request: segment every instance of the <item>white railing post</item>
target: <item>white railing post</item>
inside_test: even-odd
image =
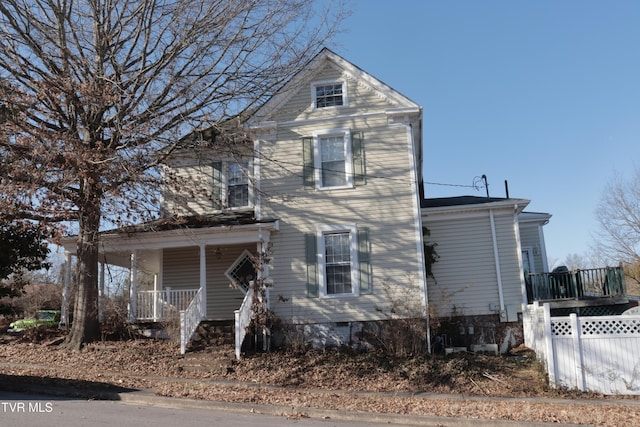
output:
[[[181,310],[179,314],[180,318],[180,331],[181,343],[180,350],[181,354],[185,354],[186,352],[186,347],[187,341],[185,338],[187,333],[186,332],[186,312]]]
[[[556,381],[557,376],[556,373],[555,352],[553,339],[553,335],[550,312],[550,305],[546,302],[543,306],[544,312],[544,337],[545,343],[544,347],[545,351],[545,360],[548,372],[550,385],[555,388],[557,386]]]
[[[137,289],[137,250],[133,250],[130,256],[130,281],[129,285],[130,291],[129,300],[129,320],[133,323],[135,323],[138,317],[137,306],[137,296],[138,298]]]

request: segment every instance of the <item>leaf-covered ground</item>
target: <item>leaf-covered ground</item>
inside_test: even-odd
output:
[[[302,413],[308,407],[390,413],[554,422],[566,424],[588,424],[614,426],[640,426],[640,400],[633,398],[619,400],[602,396],[552,390],[547,387],[544,374],[533,354],[524,349],[508,356],[494,356],[463,354],[448,357],[404,358],[389,358],[370,353],[361,354],[332,351],[297,354],[277,352],[250,356],[236,362],[231,346],[212,346],[180,356],[176,342],[146,339],[101,342],[87,346],[82,352],[74,352],[52,343],[52,336],[35,343],[15,336],[4,335],[0,340],[0,381],[15,381],[18,375],[24,381],[67,386],[89,392],[104,390],[113,387],[155,390],[159,395],[233,402],[287,405]]]

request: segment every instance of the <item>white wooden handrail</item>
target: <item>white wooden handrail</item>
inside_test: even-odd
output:
[[[235,349],[236,359],[240,359],[241,355],[241,349],[246,333],[251,321],[253,297],[254,295],[253,282],[247,290],[242,304],[239,310],[235,310]]]
[[[187,345],[203,318],[203,313],[202,294],[201,289],[198,289],[194,297],[185,310],[180,311],[180,348],[181,354],[185,354]]]

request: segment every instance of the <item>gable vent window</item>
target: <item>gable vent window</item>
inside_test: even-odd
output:
[[[315,87],[315,98],[316,108],[324,108],[329,107],[340,106],[344,105],[343,90],[343,83],[336,83],[332,84],[319,85]]]

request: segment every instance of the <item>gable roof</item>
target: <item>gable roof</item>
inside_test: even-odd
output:
[[[307,81],[312,81],[314,76],[327,64],[347,74],[376,93],[379,97],[389,102],[393,106],[391,110],[406,110],[406,112],[421,112],[421,107],[416,103],[339,55],[325,47],[313,58],[301,70],[288,81],[268,100],[260,107],[256,111],[248,121],[249,127],[262,127],[259,123],[266,122],[292,97],[301,90]]]

